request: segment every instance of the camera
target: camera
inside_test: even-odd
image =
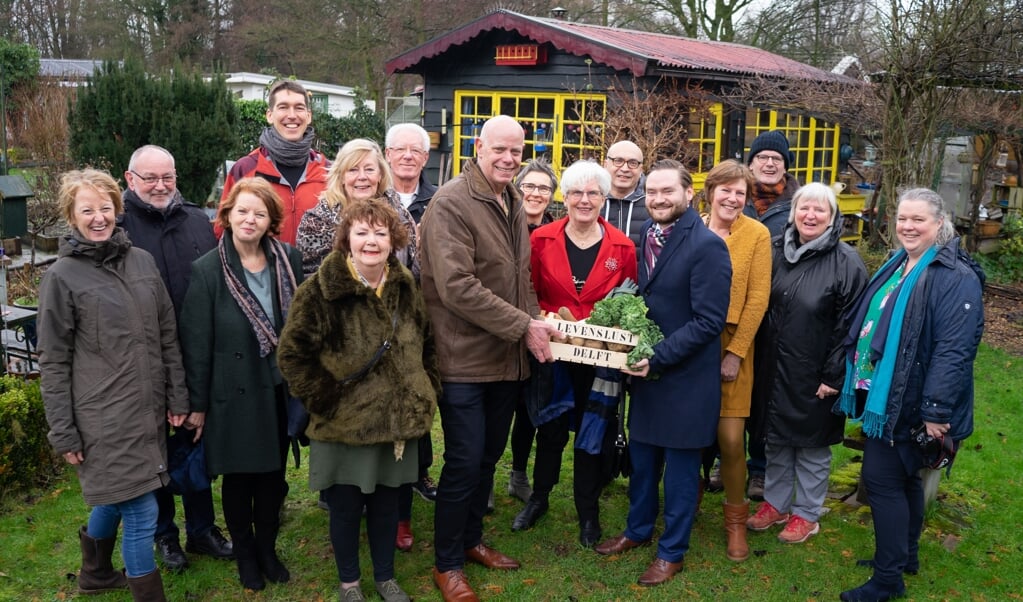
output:
[[[935,470],[950,467],[954,460],[957,452],[957,446],[951,437],[942,436],[936,437],[929,436],[925,424],[922,423],[910,430],[911,439],[921,451],[925,466]]]

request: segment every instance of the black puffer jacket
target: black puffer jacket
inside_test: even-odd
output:
[[[794,225],[789,224],[781,236],[772,240],[773,262],[770,304],[765,321],[771,358],[770,391],[766,412],[766,441],[771,444],[799,447],[823,447],[838,443],[842,438],[844,419],[831,412],[836,396],[819,399],[816,395],[819,385],[823,383],[838,391],[842,388],[845,373],[844,340],[848,327],[843,317],[856,302],[867,281],[866,268],[855,250],[841,241],[841,215],[835,215],[830,232],[825,233],[817,247],[806,251],[794,261],[787,260],[784,246],[790,237],[798,238]]]

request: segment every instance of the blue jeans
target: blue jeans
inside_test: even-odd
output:
[[[479,545],[482,537],[482,522],[491,490],[496,463],[505,450],[514,409],[520,393],[521,382],[517,381],[498,381],[486,383],[443,383],[443,393],[439,402],[445,445],[444,459],[435,506],[435,559],[437,571],[443,572],[462,568],[465,560],[464,550]]]
[[[88,536],[97,539],[116,538],[119,524],[123,521],[124,525],[121,548],[127,576],[132,578],[145,576],[156,570],[153,549],[153,541],[157,521],[158,507],[154,493],[150,492],[132,499],[115,504],[96,506],[91,511],[87,528]]]

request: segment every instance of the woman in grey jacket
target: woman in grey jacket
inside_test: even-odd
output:
[[[43,400],[50,429],[48,437],[55,450],[76,467],[85,502],[93,507],[87,526],[79,530],[83,562],[78,582],[80,592],[89,594],[129,587],[135,600],[165,600],[160,575],[154,561],[152,542],[156,528],[157,504],[154,491],[168,483],[164,420],[181,427],[189,408],[172,304],[151,254],[133,247],[122,229],[114,225],[123,208],[119,186],[108,173],[96,170],[70,171],[62,176],[57,203],[72,232],[61,243],[58,261],[48,270],[41,284],[38,329]],[[118,526],[123,520],[124,530],[121,547],[127,575],[113,569],[111,559]]]

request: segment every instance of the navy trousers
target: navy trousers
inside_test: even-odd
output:
[[[625,535],[632,541],[646,541],[651,539],[659,508],[659,485],[663,473],[664,489],[664,531],[658,541],[657,557],[670,562],[680,562],[688,550],[691,531],[697,509],[698,490],[700,486],[699,477],[702,449],[674,449],[650,445],[633,440],[628,443],[633,471],[629,483],[630,504]]]
[[[901,442],[891,446],[885,441],[868,438],[865,445],[862,470],[862,476],[872,514],[875,537],[874,580],[887,586],[901,585],[903,571],[908,564],[912,568],[919,568],[918,551],[924,515],[924,498],[922,482],[919,472],[923,466],[920,452],[910,442]]]

